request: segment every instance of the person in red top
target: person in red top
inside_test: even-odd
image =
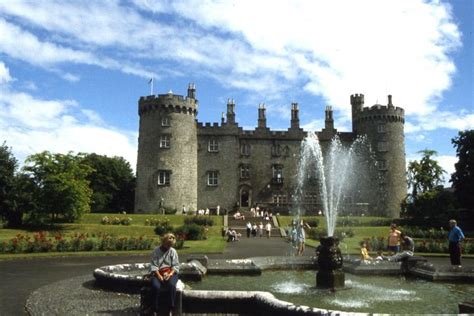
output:
[[[393,255],[393,253],[397,253],[401,250],[400,249],[401,232],[397,229],[397,225],[393,223],[392,225],[391,223],[391,228],[390,232],[388,236],[388,249]]]

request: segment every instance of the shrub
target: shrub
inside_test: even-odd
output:
[[[318,228],[311,228],[308,232],[308,236],[310,239],[319,240],[322,238],[327,236],[327,230],[323,230]],[[335,234],[334,232],[334,237],[339,239],[339,241],[343,241],[345,237],[352,237],[354,236],[354,232],[353,230],[349,228],[350,229],[336,229]]]
[[[314,226],[314,228],[319,226],[319,219],[307,219],[309,220],[305,220],[305,221],[309,226],[313,228]]]
[[[168,207],[164,207],[164,214],[169,215],[173,215],[177,213],[177,209],[175,208]]]
[[[185,240],[203,240],[207,239],[207,229],[203,226],[202,226],[195,224],[186,224],[177,228],[176,227],[175,234],[183,236],[184,241]]]
[[[195,216],[191,217],[186,217],[184,221],[184,224],[187,225],[196,224],[202,226],[212,226],[214,225],[214,221],[210,218],[205,216]]]
[[[169,219],[165,217],[164,219],[157,219],[155,223],[156,226],[154,230],[157,235],[161,236],[165,233],[170,232],[174,232],[174,229]]]
[[[118,218],[120,217],[113,217],[109,218],[108,216],[104,216],[101,220],[101,224],[106,225],[110,225],[108,224],[115,225],[131,225],[132,221],[132,218],[128,217]]]

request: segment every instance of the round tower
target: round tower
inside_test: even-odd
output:
[[[372,148],[375,153],[379,175],[378,180],[377,178],[379,191],[377,195],[380,197],[378,205],[375,206],[379,214],[396,218],[400,216],[401,203],[405,198],[407,193],[406,172],[405,152],[404,137],[404,109],[392,105],[392,96],[388,95],[388,104],[384,106],[377,104],[371,107],[363,107],[363,95],[352,95],[351,99],[353,123],[353,132],[357,135],[366,135],[370,141]]]
[[[195,97],[195,84],[189,84],[187,96],[176,95],[171,92],[157,96],[153,95],[140,98],[138,112],[140,117],[138,145],[137,170],[137,182],[135,198],[135,213],[162,213],[164,208],[174,208],[181,212],[183,205],[188,209],[197,210],[197,134],[196,119],[198,103]]]

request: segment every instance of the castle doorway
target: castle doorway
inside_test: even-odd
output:
[[[246,188],[242,188],[240,194],[240,203],[241,207],[249,207],[251,203],[251,191]]]

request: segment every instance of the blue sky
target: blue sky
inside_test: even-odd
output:
[[[436,150],[439,162],[449,173],[453,172],[456,159],[451,140],[459,131],[474,128],[474,63],[473,32],[474,0],[434,1],[409,0],[259,1],[157,1],[151,0],[115,1],[23,1],[4,0],[0,2],[0,141],[5,140],[21,163],[30,154],[46,150],[54,152],[95,152],[100,154],[124,156],[135,168],[138,131],[137,102],[140,96],[150,94],[149,78],[154,77],[154,93],[186,94],[188,82],[196,83],[200,122],[219,122],[229,97],[236,100],[236,119],[246,130],[257,126],[257,106],[264,102],[267,109],[267,124],[274,130],[289,128],[291,102],[299,102],[301,123],[308,130],[320,130],[324,123],[324,108],[330,104],[335,112],[335,126],[340,131],[351,131],[349,95],[363,92],[367,106],[387,103],[387,95],[392,93],[394,105],[405,108],[406,118],[405,130],[407,161],[420,158],[417,152],[426,148]]]

